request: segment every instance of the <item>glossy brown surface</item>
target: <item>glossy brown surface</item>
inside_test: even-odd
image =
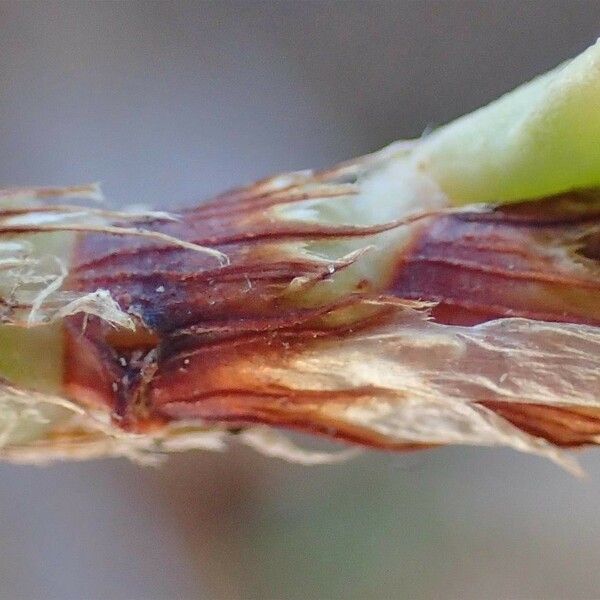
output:
[[[542,320],[600,325],[600,263],[584,254],[587,232],[600,226],[600,195],[589,193],[569,194],[538,202],[529,202],[490,212],[465,212],[438,218],[427,228],[410,253],[399,257],[397,275],[391,289],[401,297],[427,299],[440,303],[432,312],[439,321],[460,324],[470,324],[500,317],[519,316]]]
[[[371,293],[348,288],[336,302],[302,309],[296,300],[302,292],[290,293],[290,282],[303,278],[303,290],[349,266],[357,257],[331,265],[291,251],[285,242],[352,236],[365,237],[390,227],[326,227],[274,220],[269,210],[273,205],[302,200],[311,195],[294,189],[274,191],[260,185],[232,192],[183,215],[180,223],[155,223],[153,228],[185,240],[213,247],[227,254],[231,264],[220,267],[213,257],[189,250],[158,245],[153,241],[89,235],[81,239],[68,285],[84,292],[106,287],[123,309],[136,317],[139,327],[135,333],[114,330],[91,317],[85,325],[78,316],[68,322],[66,384],[68,392],[82,401],[107,404],[121,426],[140,431],[170,420],[193,419],[239,427],[256,422],[291,428],[381,448],[408,449],[419,445],[398,443],[368,428],[334,420],[319,410],[325,402],[356,406],[372,395],[372,389],[328,391],[290,389],[286,384],[266,386],[251,374],[265,365],[287,364],[308,348],[386,323],[398,309],[390,299],[436,302],[431,314],[438,323],[471,325],[500,317],[518,316],[536,320],[600,325],[600,270],[596,260],[583,250],[600,225],[600,201],[597,192],[576,193],[495,210],[471,211],[430,217],[397,260],[393,278]],[[600,413],[594,409],[577,409],[492,401],[478,397],[480,403],[523,430],[559,445],[570,446],[596,442],[600,429]],[[384,304],[374,306],[368,302],[384,298]]]

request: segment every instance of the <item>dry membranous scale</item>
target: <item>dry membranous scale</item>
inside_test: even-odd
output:
[[[399,142],[382,150],[323,171],[304,171],[274,177],[230,192],[179,213],[152,211],[112,211],[94,203],[101,198],[98,186],[0,189],[0,456],[4,459],[24,462],[117,455],[149,462],[168,452],[195,448],[222,449],[231,436],[271,455],[307,463],[341,460],[361,447],[402,451],[451,444],[506,446],[549,458],[574,471],[579,467],[563,449],[600,442],[600,114],[600,48],[597,44],[576,58],[480,110],[415,141]],[[351,447],[332,454],[298,449],[285,437],[283,430],[297,430],[345,442]]]

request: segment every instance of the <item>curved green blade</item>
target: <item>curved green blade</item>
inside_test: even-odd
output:
[[[569,189],[600,186],[600,41],[577,57],[505,95],[494,102],[439,129],[423,142],[415,154],[418,168],[429,171],[456,205],[477,202],[508,202],[558,193]]]

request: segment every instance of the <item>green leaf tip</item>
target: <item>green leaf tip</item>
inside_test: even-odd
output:
[[[524,199],[547,196],[577,188],[600,187],[600,40],[577,57],[534,79],[486,106],[439,129],[424,140],[414,155],[418,168],[431,173],[455,206],[477,202],[508,203]]]

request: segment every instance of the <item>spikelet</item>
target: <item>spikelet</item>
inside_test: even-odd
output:
[[[5,350],[0,362],[1,457],[24,461],[123,454],[143,461],[196,446],[221,450],[230,436],[272,455],[312,464],[347,456],[300,451],[273,428],[304,431],[359,446],[408,451],[446,444],[505,446],[547,457],[577,473],[577,464],[562,448],[600,443],[600,165],[596,112],[587,123],[587,139],[570,135],[580,107],[600,98],[599,45],[577,59],[493,104],[418,141],[397,143],[376,153],[318,172],[305,171],[271,178],[225,194],[177,215],[161,212],[125,213],[65,203],[69,198],[98,199],[98,187],[0,190],[0,342]],[[569,147],[574,163],[561,172]]]

